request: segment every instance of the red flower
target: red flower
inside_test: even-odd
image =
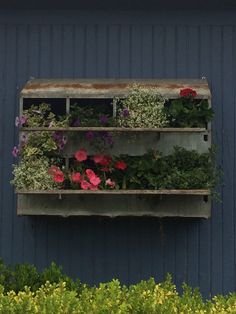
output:
[[[94,155],[93,159],[95,163],[105,166],[107,166],[111,163],[112,159],[110,156],[102,155]]]
[[[81,188],[84,190],[88,190],[90,186],[90,183],[85,180],[82,180],[81,183]]]
[[[97,176],[93,176],[95,177],[92,177],[89,179],[92,184],[92,185],[97,186],[101,183],[101,179]]]
[[[106,185],[111,186],[109,187],[113,188],[115,187],[115,183],[114,180],[113,182],[110,178],[106,180]]]
[[[61,183],[64,182],[65,179],[64,174],[57,166],[51,166],[48,170],[48,175],[49,173],[52,177],[53,175],[53,181],[57,183]]]
[[[89,169],[85,169],[87,170],[85,171],[88,178],[90,179],[92,177],[96,176],[93,170]]]
[[[180,96],[183,97],[195,97],[197,96],[197,92],[194,90],[190,88],[184,88],[186,89],[181,89],[180,92]]]
[[[109,172],[111,171],[111,169],[107,167],[104,167],[100,169],[102,170],[100,171]]]
[[[97,186],[101,183],[101,179],[95,174],[93,170],[89,169],[85,169],[87,170],[85,171],[88,178],[90,182],[93,186]]]
[[[76,159],[77,160],[81,162],[86,160],[87,158],[87,154],[86,150],[82,149],[76,152],[75,153],[74,155]]]
[[[72,182],[77,183],[79,183],[81,180],[81,174],[78,172],[74,173],[71,175],[71,178]]]
[[[93,191],[98,190],[98,186],[96,185],[90,184],[89,189]]]
[[[127,167],[126,163],[123,161],[117,161],[114,166],[116,169],[125,170]]]
[[[59,183],[60,183],[64,182],[65,178],[64,179],[64,175],[62,171],[58,170],[54,175],[53,178],[54,182]]]
[[[48,174],[52,175],[56,174],[57,171],[60,170],[58,167],[53,165],[54,166],[51,166],[48,170]]]

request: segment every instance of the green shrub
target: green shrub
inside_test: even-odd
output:
[[[34,266],[28,264],[11,267],[5,265],[0,260],[0,314],[16,313],[21,314],[75,314],[79,313],[88,314],[159,314],[185,314],[189,313],[208,314],[213,314],[236,313],[236,293],[231,293],[226,296],[215,296],[210,300],[204,301],[198,289],[193,289],[183,283],[183,294],[178,293],[169,274],[164,282],[156,284],[153,278],[128,287],[120,284],[119,280],[113,280],[107,283],[102,283],[98,286],[90,287],[83,285],[78,281],[74,281],[62,273],[62,269],[53,263],[40,274]]]
[[[62,268],[57,266],[53,261],[48,268],[45,268],[42,272],[38,272],[35,266],[28,264],[18,264],[15,266],[6,266],[3,262],[3,260],[0,260],[0,285],[4,286],[4,291],[7,292],[12,290],[17,292],[24,290],[25,285],[29,287],[31,291],[36,291],[43,285],[47,282],[54,283],[65,282],[68,289],[75,290],[79,293],[83,286],[78,278],[75,282],[74,280],[62,273]]]

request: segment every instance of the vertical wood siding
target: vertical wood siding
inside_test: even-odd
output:
[[[110,280],[115,277],[127,284],[136,282],[154,276],[158,281],[162,280],[167,272],[171,272],[178,287],[184,280],[193,286],[199,286],[205,296],[235,290],[236,277],[235,270],[236,257],[235,226],[236,222],[235,209],[235,92],[236,70],[236,39],[234,22],[236,14],[224,12],[219,18],[216,13],[211,13],[203,19],[201,14],[192,12],[190,18],[188,12],[178,13],[147,13],[124,13],[97,13],[96,16],[85,12],[44,13],[45,12],[17,12],[9,14],[1,13],[0,36],[0,228],[0,256],[8,263],[33,262],[41,269],[53,261],[63,266],[65,272],[86,282],[93,283]],[[224,185],[220,190],[223,203],[213,204],[212,211],[212,218],[208,220],[180,219],[127,218],[108,219],[104,218],[69,218],[17,217],[14,192],[10,184],[13,159],[11,152],[12,148],[17,142],[17,132],[14,127],[14,120],[18,110],[18,92],[30,77],[41,78],[174,78],[199,78],[206,76],[211,86],[215,116],[213,125],[214,133],[214,142],[219,145],[218,160],[224,171]]]

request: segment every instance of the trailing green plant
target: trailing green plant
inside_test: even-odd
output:
[[[17,190],[51,190],[59,187],[59,184],[52,180],[52,176],[48,172],[51,163],[50,159],[44,156],[39,157],[31,158],[21,160],[18,165],[13,165],[13,173],[14,177],[11,183],[15,186]]]
[[[16,126],[31,127],[64,127],[68,126],[69,121],[69,117],[67,115],[61,116],[56,115],[52,111],[51,104],[42,103],[38,105],[31,105],[29,109],[25,109],[21,117],[16,117]]]
[[[122,99],[118,99],[117,102],[118,109],[117,116],[117,125],[121,127],[144,128],[153,128],[164,127],[168,125],[168,121],[164,106],[166,99],[162,95],[158,94],[154,88],[145,88],[137,85],[133,85],[127,97]]]

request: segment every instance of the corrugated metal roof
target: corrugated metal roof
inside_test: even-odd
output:
[[[188,80],[160,80],[148,79],[146,80],[128,79],[75,79],[34,79],[27,82],[21,92],[21,96],[24,98],[31,98],[35,97],[40,98],[64,98],[68,97],[81,98],[91,98],[95,97],[106,98],[119,97],[127,95],[133,83],[142,86],[155,88],[160,93],[169,98],[177,98],[181,89],[189,87],[196,90],[199,98],[210,98],[211,95],[207,81],[202,79]]]

